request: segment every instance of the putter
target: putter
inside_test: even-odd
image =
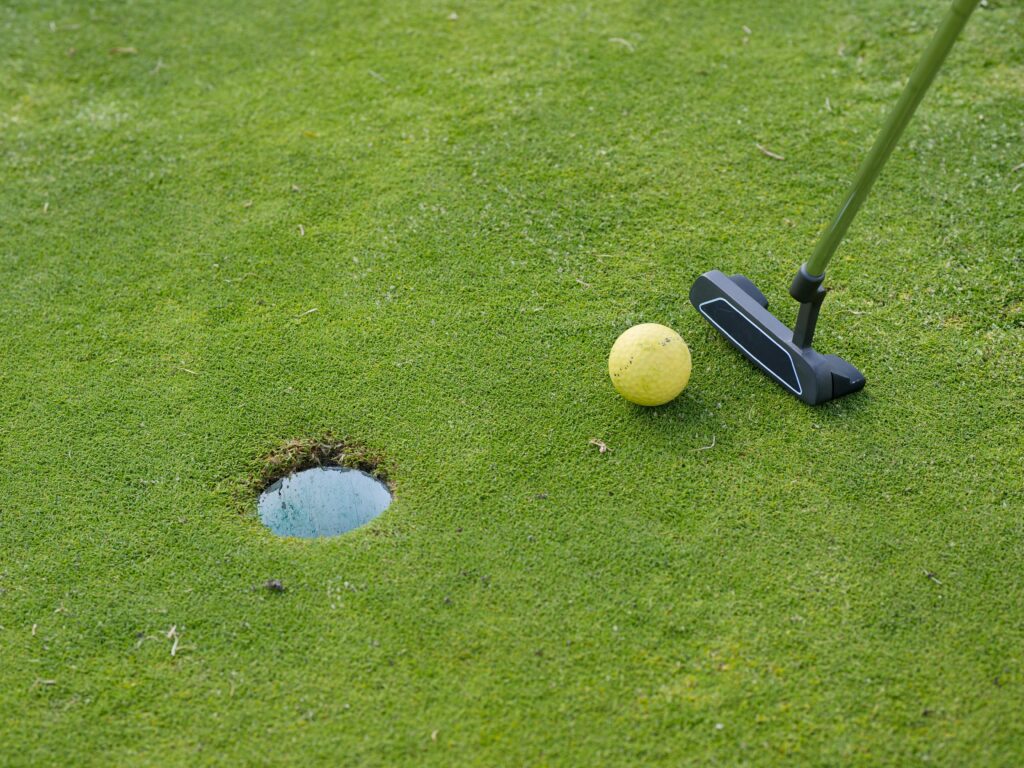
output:
[[[908,82],[831,222],[819,239],[810,257],[799,269],[789,288],[789,294],[801,304],[792,332],[769,311],[767,297],[744,275],[729,276],[718,270],[709,271],[697,278],[690,291],[690,303],[751,362],[787,391],[809,404],[818,404],[861,390],[865,384],[864,376],[853,365],[837,356],[820,354],[811,346],[821,305],[826,293],[822,285],[826,267],[916,109],[979,0],[954,0],[950,10],[913,71]]]

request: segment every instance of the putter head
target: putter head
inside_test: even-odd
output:
[[[801,347],[794,344],[792,331],[767,310],[768,301],[751,281],[742,275],[728,276],[716,269],[705,273],[696,280],[690,291],[690,302],[719,332],[751,362],[787,391],[809,404],[819,404],[858,391],[864,387],[865,379],[855,367],[835,355],[821,355],[810,346]]]

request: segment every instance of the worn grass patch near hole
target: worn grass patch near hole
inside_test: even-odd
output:
[[[394,498],[395,489],[389,464],[382,454],[351,438],[338,438],[328,433],[319,437],[299,438],[288,440],[259,459],[248,474],[240,481],[230,481],[220,487],[226,490],[233,485],[232,504],[240,514],[252,514],[253,502],[269,485],[287,476],[307,469],[334,466],[362,470],[385,484]]]
[[[253,476],[250,484],[253,490],[260,492],[273,482],[294,473],[310,468],[334,466],[361,470],[384,482],[393,493],[394,489],[388,475],[382,455],[353,440],[328,435],[318,438],[300,438],[289,440],[262,458],[260,470]]]

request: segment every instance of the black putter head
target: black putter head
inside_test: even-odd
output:
[[[742,275],[728,276],[716,269],[705,273],[696,280],[690,291],[690,302],[720,333],[750,361],[786,390],[806,403],[819,404],[862,389],[865,383],[863,375],[851,364],[836,356],[819,354],[809,344],[824,291],[820,288],[820,277],[813,282],[812,299],[802,304],[796,332],[799,340],[807,340],[804,345],[794,342],[794,333],[767,310],[768,301],[752,282]]]

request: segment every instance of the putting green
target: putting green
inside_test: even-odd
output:
[[[975,14],[833,262],[816,345],[854,363],[868,379],[865,392],[812,410],[757,373],[687,304],[690,282],[706,268],[747,274],[788,322],[796,311],[785,292],[946,7],[944,1],[836,3],[459,3],[13,2],[0,7],[0,469],[0,763],[7,765],[684,765],[1019,765],[1024,754],[1024,523],[1024,238],[1022,5],[994,0]],[[383,457],[396,498],[382,517],[352,533],[322,541],[279,540],[258,521],[253,479],[282,444],[334,434]],[[691,384],[672,405],[646,410],[622,401],[607,380],[607,350],[623,329],[645,321],[677,328],[694,354]]]

